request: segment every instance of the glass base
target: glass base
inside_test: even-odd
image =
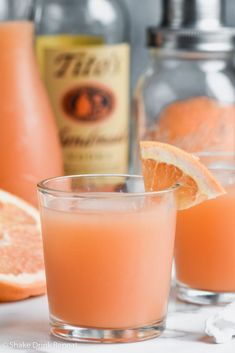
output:
[[[224,305],[230,303],[235,300],[235,293],[231,292],[216,292],[200,290],[191,288],[179,282],[177,282],[176,289],[176,295],[179,300],[190,303],[204,305]]]
[[[55,336],[59,338],[64,340],[77,342],[96,343],[128,343],[142,341],[158,337],[162,334],[165,328],[165,319],[146,326],[145,327],[129,329],[104,329],[86,328],[70,325],[59,320],[52,316],[50,316],[51,333]]]

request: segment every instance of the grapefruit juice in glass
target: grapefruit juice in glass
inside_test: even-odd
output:
[[[177,278],[177,294],[180,299],[201,304],[221,304],[235,300],[235,166],[234,162],[228,164],[228,157],[215,156],[205,157],[205,156],[200,159],[210,167],[211,171],[226,189],[227,193],[219,198],[205,202],[193,208],[179,212],[177,217],[176,238],[175,255]]]
[[[39,196],[49,303],[51,327],[51,332],[55,335],[68,340],[99,342],[129,342],[147,339],[159,336],[164,329],[170,285],[171,271],[174,244],[176,211],[174,189],[150,193],[144,192],[142,177],[117,175],[109,176],[91,176],[65,177],[50,179],[39,184]]]

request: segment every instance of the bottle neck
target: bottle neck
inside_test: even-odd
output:
[[[175,51],[170,52],[163,50],[155,49],[151,49],[150,54],[152,65],[155,68],[168,68],[174,65],[183,64],[183,63],[191,65],[199,65],[197,66],[205,65],[205,68],[210,63],[212,69],[218,70],[218,68],[222,69],[233,66],[233,62],[234,54],[233,52],[221,52],[213,53],[197,52]]]
[[[33,50],[33,44],[34,26],[33,22],[22,20],[24,21],[8,21],[0,23],[0,40],[1,50],[5,51],[9,55],[12,53],[19,52],[22,56],[27,49]]]
[[[0,18],[1,22],[4,21],[16,21],[31,20],[33,15],[34,0],[22,0],[18,1],[12,0],[1,0],[1,9]]]

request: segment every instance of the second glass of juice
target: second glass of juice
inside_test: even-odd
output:
[[[179,212],[177,217],[176,238],[175,255],[177,282],[177,295],[179,299],[189,302],[200,304],[223,304],[235,300],[235,171],[234,154],[206,154],[199,156],[202,162],[209,167],[211,171],[225,188],[228,193],[214,200],[210,200],[190,209]]]
[[[47,282],[51,332],[58,337],[69,340],[91,342],[134,342],[159,336],[164,329],[170,285],[175,233],[176,211],[174,189],[150,193],[144,192],[144,185],[142,177],[121,175],[89,175],[83,176],[62,177],[46,180],[38,185]]]

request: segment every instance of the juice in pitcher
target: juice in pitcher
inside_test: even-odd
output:
[[[1,168],[0,179],[0,187],[28,201],[33,204],[37,205],[36,184],[43,178],[63,174],[61,153],[59,143],[55,122],[44,87],[41,81],[33,50],[33,36],[34,28],[32,23],[28,21],[18,21],[12,21],[0,22],[0,46],[1,50],[0,61],[0,91],[1,95],[0,114],[0,142],[1,146],[0,151],[0,164]]]

